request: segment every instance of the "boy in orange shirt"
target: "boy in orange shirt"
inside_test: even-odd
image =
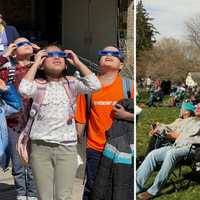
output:
[[[85,186],[83,197],[83,200],[89,200],[94,181],[95,181],[97,171],[104,146],[106,142],[106,136],[105,132],[111,127],[112,123],[113,117],[126,120],[133,121],[134,115],[128,112],[120,105],[116,106],[116,102],[124,98],[122,78],[119,76],[119,72],[124,65],[122,56],[120,51],[116,48],[111,46],[112,47],[107,47],[101,52],[111,52],[101,56],[99,62],[100,68],[100,72],[99,79],[102,85],[102,89],[98,91],[93,93],[90,98],[91,98],[90,115],[87,120],[87,109],[85,96],[79,96],[77,104],[77,111],[76,115],[77,129],[79,136],[81,135],[87,122],[87,138],[86,161],[86,166],[87,180]]]

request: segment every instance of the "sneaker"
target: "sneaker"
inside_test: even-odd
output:
[[[195,166],[195,170],[196,172],[200,172],[200,162],[196,162]]]
[[[27,197],[25,196],[17,196],[17,200],[27,200]]]
[[[38,198],[36,197],[29,197],[28,195],[27,200],[38,200]]]
[[[142,200],[149,200],[154,198],[154,195],[151,194],[146,191],[147,192],[143,192],[137,195],[137,199]]]

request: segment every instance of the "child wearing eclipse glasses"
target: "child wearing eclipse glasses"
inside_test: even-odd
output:
[[[87,112],[88,103],[84,95],[79,96],[77,103],[77,109],[76,116],[77,128],[79,136],[84,132],[85,126],[87,122],[87,133],[86,166],[86,170],[87,178],[86,182],[83,196],[83,200],[88,200],[92,199],[91,194],[96,177],[97,171],[99,167],[100,161],[104,147],[106,143],[106,132],[111,126],[114,118],[122,119],[130,121],[133,121],[133,113],[126,112],[122,105],[117,104],[115,103],[124,98],[123,87],[123,80],[121,76],[120,78],[119,72],[124,66],[124,60],[122,52],[115,47],[109,46],[98,52],[99,60],[99,79],[102,85],[102,89],[92,94],[90,98],[90,107],[89,116],[87,116]],[[133,89],[132,91],[132,97],[130,94],[129,97],[133,98]],[[132,80],[131,85],[132,87]]]
[[[11,155],[12,165],[12,174],[14,178],[15,185],[17,196],[17,200],[30,199],[34,200],[38,198],[37,197],[36,187],[33,179],[32,172],[29,166],[25,168],[21,163],[19,156],[16,150],[16,144],[20,133],[24,128],[28,119],[28,115],[30,108],[31,103],[29,98],[22,98],[22,107],[20,111],[16,114],[10,116],[7,120],[8,127],[9,145]],[[38,50],[40,48],[25,38],[17,38],[14,42],[10,44],[4,53],[0,57],[0,76],[7,86],[10,85],[18,89],[19,84],[29,69],[32,64],[31,60],[31,56],[33,55],[34,50]]]
[[[62,51],[60,48],[54,45],[50,45],[36,54],[35,58],[35,62],[25,76],[20,84],[19,89],[21,94],[34,99],[30,114],[31,116],[25,129],[20,136],[17,147],[19,153],[25,164],[29,162],[29,156],[28,152],[29,146],[29,138],[31,141],[30,161],[36,182],[38,194],[40,200],[54,199],[71,199],[72,190],[77,168],[77,134],[75,124],[74,115],[76,104],[76,97],[81,93],[91,93],[101,88],[101,85],[97,77],[81,62],[78,57],[73,51],[69,50]],[[73,77],[64,75],[64,72],[68,66],[68,62],[81,71],[84,76],[81,81]],[[43,79],[36,79],[35,76],[38,69],[43,70],[44,75]]]

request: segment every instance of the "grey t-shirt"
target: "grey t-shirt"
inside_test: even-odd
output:
[[[196,143],[200,144],[200,118],[198,117],[192,117],[185,119],[181,120],[180,124],[179,125],[176,130],[176,131],[180,133],[179,137],[176,140],[174,144],[175,146],[179,147],[184,146],[188,146],[194,143]]]

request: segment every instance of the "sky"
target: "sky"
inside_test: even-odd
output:
[[[155,18],[152,22],[159,32],[161,34],[156,36],[158,40],[164,37],[172,37],[178,39],[186,39],[186,33],[185,22],[191,18],[197,15],[200,15],[200,0],[148,0],[143,0],[143,3],[145,8],[149,14],[149,16]]]

